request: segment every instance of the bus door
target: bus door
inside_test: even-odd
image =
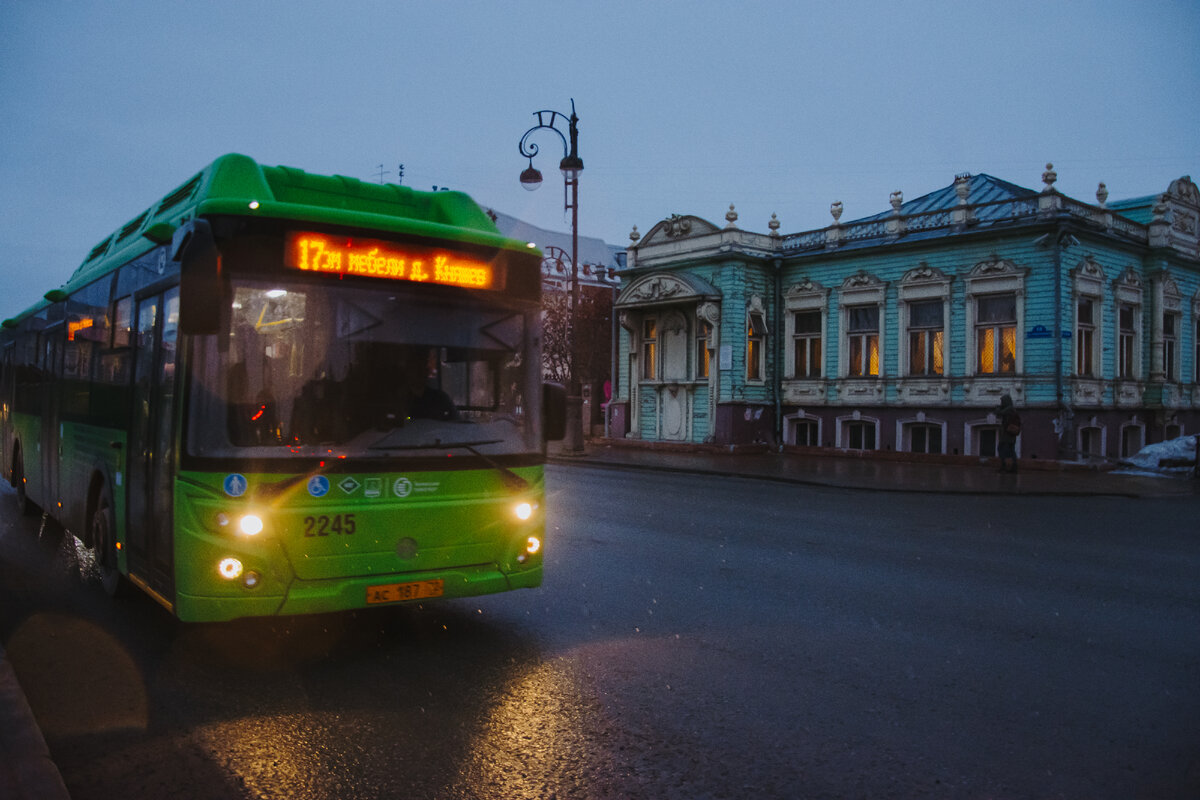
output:
[[[40,431],[41,493],[37,500],[44,511],[56,518],[60,517],[61,509],[57,503],[59,499],[59,472],[62,455],[62,439],[60,426],[63,335],[65,331],[65,325],[60,324],[47,328],[42,335],[42,362],[41,403],[42,422]]]
[[[175,286],[165,291],[138,298],[134,314],[136,327],[131,419],[127,467],[127,538],[130,572],[141,578],[155,591],[169,600],[173,597],[173,512],[172,491],[175,460],[175,435],[177,386],[176,371],[178,328],[179,288]]]

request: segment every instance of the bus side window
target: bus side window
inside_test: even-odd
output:
[[[130,346],[132,314],[132,297],[127,296],[118,300],[114,303],[112,334],[112,348],[116,349]]]

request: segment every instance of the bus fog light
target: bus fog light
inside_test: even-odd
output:
[[[236,558],[228,557],[221,560],[218,564],[218,570],[221,576],[228,580],[234,580],[241,576],[243,571],[243,565],[241,561]]]
[[[514,513],[517,518],[523,521],[530,519],[534,510],[534,506],[527,502],[522,502],[514,507]]]
[[[255,514],[246,514],[239,520],[239,528],[242,533],[248,536],[254,536],[260,533],[264,528],[264,523],[261,517]]]
[[[243,585],[247,588],[253,588],[257,586],[260,581],[261,577],[256,571],[250,570],[243,575],[242,580]]]
[[[541,548],[541,540],[535,536],[529,536],[526,541],[525,552],[530,555],[533,555],[539,552]]]

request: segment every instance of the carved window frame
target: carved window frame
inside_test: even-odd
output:
[[[1139,381],[1144,373],[1142,362],[1142,347],[1143,327],[1142,323],[1143,287],[1141,279],[1133,269],[1129,267],[1113,284],[1114,322],[1114,376],[1117,381]],[[1125,332],[1121,322],[1122,309],[1126,306],[1130,307],[1132,316],[1130,332],[1133,337],[1127,349],[1122,340]],[[1124,355],[1128,348],[1130,352],[1130,368],[1127,372],[1124,368]]]
[[[1070,274],[1072,281],[1072,305],[1074,325],[1074,340],[1072,349],[1071,371],[1074,376],[1086,380],[1099,380],[1103,375],[1104,370],[1102,345],[1105,332],[1104,275],[1102,267],[1090,257],[1086,257]],[[1085,373],[1080,370],[1080,360],[1084,353],[1085,340],[1090,340],[1087,344],[1090,350],[1086,353],[1091,365],[1091,372]],[[1084,301],[1091,302],[1091,321],[1082,320],[1080,308]]]
[[[807,413],[801,408],[795,413],[784,416],[786,441],[789,445],[796,446],[821,447],[824,433],[824,420],[819,416]],[[815,427],[816,433],[816,444],[800,445],[796,440],[796,433],[800,425]]]
[[[839,293],[839,341],[838,374],[839,378],[857,381],[880,380],[886,375],[885,344],[886,340],[886,290],[888,284],[874,275],[861,271],[845,279]],[[852,310],[871,306],[876,306],[878,317],[878,372],[874,374],[851,375],[850,368],[851,335],[849,329]]]
[[[836,440],[838,449],[864,451],[877,451],[882,449],[881,438],[881,426],[879,418],[864,416],[858,410],[849,415],[836,417]],[[850,446],[850,440],[852,428],[862,424],[864,431],[868,426],[873,429],[874,446],[869,448],[865,447],[854,448]]]
[[[639,322],[638,352],[640,360],[638,375],[638,381],[643,383],[659,381],[660,367],[658,349],[658,328],[659,320],[657,314],[643,314]]]
[[[784,297],[785,311],[785,326],[784,337],[790,348],[788,357],[784,361],[784,380],[815,381],[823,379],[827,371],[829,353],[828,342],[828,302],[830,290],[818,283],[805,278],[787,290]],[[797,375],[795,371],[796,357],[796,350],[802,337],[796,330],[797,315],[820,312],[820,324],[816,339],[820,342],[821,354],[821,365],[817,375]],[[810,335],[804,333],[803,338],[812,339]]]
[[[915,428],[937,429],[940,433],[940,449],[935,453],[944,455],[947,451],[948,439],[948,423],[944,420],[928,418],[922,410],[914,417],[898,419],[896,423],[896,438],[898,451],[931,454],[928,450],[914,451],[912,447],[912,434]]]
[[[949,342],[951,342],[951,288],[952,278],[922,262],[920,266],[908,272],[902,277],[898,289],[899,304],[897,325],[898,331],[897,352],[899,368],[898,372],[903,378],[941,380],[950,374]],[[943,370],[941,374],[926,372],[915,374],[911,373],[911,364],[909,334],[911,305],[938,300],[942,302],[942,352]]]
[[[766,353],[770,343],[769,331],[764,303],[761,296],[753,295],[747,304],[746,315],[746,351],[745,378],[748,384],[759,385],[765,384],[767,379],[766,370]]]
[[[1178,286],[1168,273],[1162,276],[1162,357],[1164,381],[1168,383],[1182,383],[1182,345],[1184,341],[1182,299]],[[1167,332],[1167,320],[1172,322],[1172,331],[1169,338]]]
[[[1025,282],[1028,270],[1020,267],[1006,259],[993,259],[975,265],[965,278],[965,375],[1012,380],[1024,375],[1024,337],[1022,333],[1025,329]],[[985,373],[980,370],[978,337],[980,327],[977,322],[978,316],[978,305],[980,298],[1000,296],[1014,294],[1015,306],[1014,371],[1010,373],[999,371]]]

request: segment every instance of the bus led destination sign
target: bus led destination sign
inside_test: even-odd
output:
[[[379,240],[345,238],[310,232],[297,232],[287,236],[285,260],[288,266],[300,270],[320,273],[430,283],[476,289],[503,289],[503,273],[490,263],[479,261],[451,251],[432,248],[409,247]]]

